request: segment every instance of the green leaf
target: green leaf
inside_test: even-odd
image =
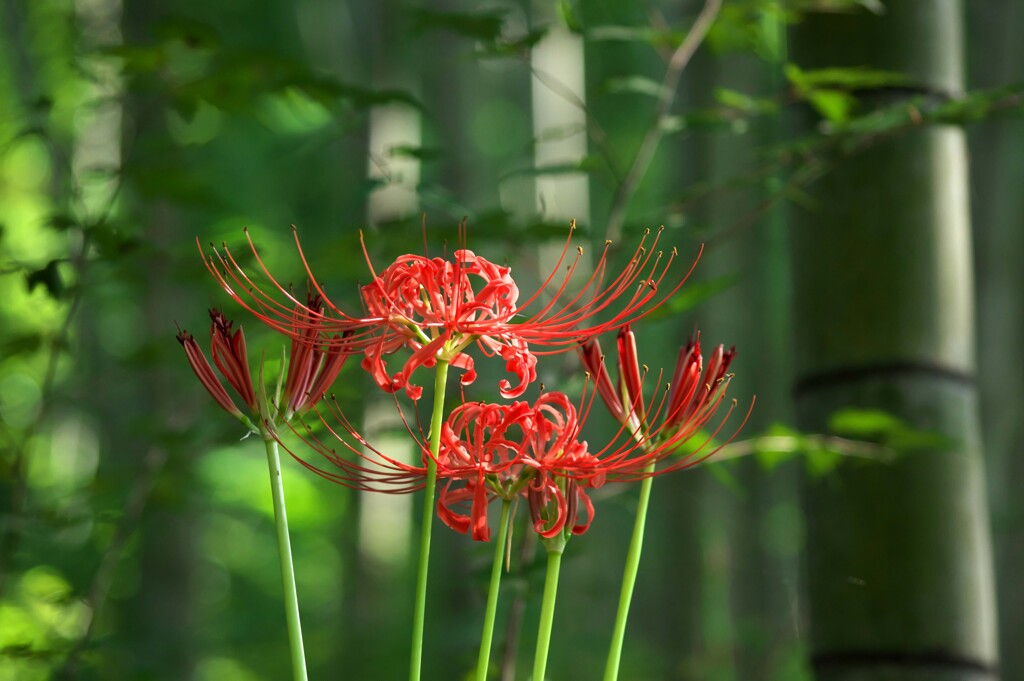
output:
[[[803,11],[832,12],[847,12],[852,13],[862,9],[877,15],[885,14],[885,7],[881,0],[796,0],[792,2],[792,8]]]
[[[829,430],[837,435],[855,439],[876,439],[890,434],[905,426],[901,420],[885,411],[878,410],[849,408],[838,411],[832,414],[828,423]]]
[[[720,87],[715,89],[715,98],[721,105],[749,114],[755,115],[776,113],[779,107],[777,102],[769,98],[755,98],[735,90]]]
[[[793,86],[802,92],[818,88],[835,88],[851,90],[908,85],[909,79],[904,73],[858,67],[844,68],[837,67],[809,70],[803,70],[791,63],[784,66],[784,74]]]
[[[165,52],[161,46],[147,45],[117,45],[100,49],[98,53],[120,59],[124,69],[129,72],[138,73],[148,73],[156,71],[162,68],[166,60]]]
[[[942,450],[951,448],[956,444],[954,440],[939,432],[915,427],[893,415],[881,410],[855,409],[846,409],[835,412],[829,419],[829,431],[846,438],[878,443],[891,450],[902,452],[924,449]]]
[[[746,491],[742,484],[729,466],[729,462],[715,462],[714,459],[709,459],[707,463],[715,465],[707,465],[701,466],[718,482],[731,491],[739,496],[745,496]]]
[[[66,286],[60,273],[58,260],[52,260],[44,267],[26,274],[26,282],[29,293],[34,291],[37,286],[41,285],[45,287],[49,295],[55,299],[60,299],[66,294]]]
[[[822,89],[809,92],[807,96],[809,103],[826,119],[834,124],[841,125],[849,120],[851,112],[858,102],[853,96],[840,90],[828,90]]]
[[[593,41],[636,42],[644,43],[657,47],[666,47],[674,49],[682,42],[685,34],[680,32],[668,31],[661,31],[645,26],[604,25],[594,27],[586,31],[586,37]]]
[[[598,155],[588,155],[576,162],[553,164],[544,166],[527,168],[511,172],[504,176],[502,180],[512,177],[524,175],[531,176],[544,176],[568,174],[581,172],[590,173],[605,170],[605,161]]]
[[[79,221],[70,214],[58,212],[50,215],[46,221],[47,226],[56,231],[62,232],[79,227]]]
[[[196,97],[184,96],[173,97],[171,104],[172,110],[178,114],[186,123],[190,123],[194,121],[199,105],[199,101]]]
[[[42,335],[35,333],[29,333],[16,336],[5,340],[0,346],[0,355],[6,357],[10,357],[21,354],[32,354],[42,347],[43,339]]]
[[[685,114],[665,117],[660,124],[662,129],[667,134],[677,133],[689,130],[715,130],[730,129],[738,119],[731,111],[720,108],[709,109],[697,109]]]
[[[502,38],[482,43],[476,55],[481,58],[495,58],[524,56],[545,37],[548,31],[545,26],[528,32],[518,37],[512,38]]]
[[[773,423],[766,430],[762,437],[754,438],[754,450],[755,456],[763,470],[770,472],[782,464],[803,454],[805,445],[802,434],[798,431],[781,423]],[[781,447],[777,444],[788,441],[794,445],[790,447]]]
[[[439,147],[426,147],[410,145],[397,145],[390,148],[387,155],[391,157],[410,158],[422,161],[432,161],[438,159],[442,154],[443,150]]]
[[[581,36],[584,32],[583,24],[573,4],[567,0],[560,0],[557,4],[557,9],[559,17],[565,27],[571,32]]]
[[[689,283],[678,293],[648,315],[645,319],[652,320],[670,317],[684,313],[736,284],[741,277],[737,274],[731,274],[697,282]]]
[[[216,49],[220,44],[220,36],[218,31],[210,25],[188,17],[180,16],[171,16],[161,20],[156,24],[154,31],[158,38],[165,42],[171,42],[176,41],[180,42],[190,49]]]
[[[827,449],[819,448],[815,448],[808,451],[805,456],[806,470],[812,479],[819,479],[835,470],[842,460],[842,455],[836,452]]]
[[[97,246],[99,256],[104,259],[111,260],[131,253],[138,249],[142,242],[136,237],[125,233],[113,226],[105,223],[99,223],[88,230]]]
[[[612,78],[606,81],[604,89],[611,94],[639,94],[659,99],[665,96],[665,91],[662,83],[653,79],[637,75],[624,77]]]
[[[423,8],[416,8],[411,11],[413,22],[413,30],[417,32],[440,29],[451,31],[465,37],[492,43],[500,38],[506,14],[506,10],[493,10],[475,13],[469,13],[447,12]]]

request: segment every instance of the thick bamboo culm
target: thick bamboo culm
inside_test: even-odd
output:
[[[975,681],[998,678],[992,567],[974,377],[973,306],[966,156],[962,129],[931,126],[883,141],[853,156],[831,159],[835,167],[810,188],[810,204],[794,210],[793,244],[796,345],[795,389],[799,422],[806,431],[823,432],[836,411],[852,408],[884,411],[913,429],[937,434],[928,446],[899,451],[894,461],[869,463],[846,461],[832,474],[806,483],[812,664],[820,681]],[[856,67],[901,72],[910,77],[905,84],[859,92],[862,107],[890,104],[910,95],[944,99],[962,88],[961,5],[946,0],[886,2],[887,13],[812,14],[791,32],[793,59],[801,68]]]

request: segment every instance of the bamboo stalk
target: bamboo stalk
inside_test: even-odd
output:
[[[961,129],[930,127],[892,139],[862,154],[840,160],[835,170],[809,189],[815,208],[797,212],[794,240],[797,407],[800,426],[820,433],[839,409],[881,409],[915,429],[942,434],[949,446],[932,439],[924,446],[903,450],[893,463],[844,461],[829,477],[807,483],[808,551],[812,663],[819,681],[879,681],[898,678],[919,681],[962,681],[994,678],[997,661],[991,555],[974,383],[972,281],[964,135]],[[801,68],[852,66],[901,71],[910,77],[905,89],[942,96],[960,91],[962,79],[959,2],[930,1],[888,3],[886,14],[814,14],[794,29],[790,45]],[[903,90],[886,88],[859,93],[867,107],[903,96]]]

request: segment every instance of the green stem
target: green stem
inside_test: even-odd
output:
[[[427,461],[427,475],[425,488],[419,559],[417,573],[410,669],[410,681],[419,681],[421,674],[424,626],[426,606],[426,595],[437,470],[435,459],[439,451],[441,428],[444,416],[444,404],[447,375],[449,365],[447,361],[438,358],[436,368],[434,402],[430,428],[430,451],[432,455]]]
[[[556,600],[560,565],[562,555],[560,551],[549,551],[547,568],[540,620],[532,681],[544,681]]]
[[[647,477],[642,481],[633,533],[629,545],[620,593],[620,599],[604,675],[604,681],[617,681],[628,615],[640,561],[645,530],[646,517],[650,498],[653,477]],[[653,472],[655,465],[652,461],[643,471],[649,474]]]
[[[477,681],[486,681],[489,668],[489,662],[501,577],[505,547],[508,529],[511,500],[503,499],[490,582],[486,607],[484,623],[479,653],[476,677]]]
[[[263,433],[269,469],[276,527],[283,581],[287,624],[292,662],[293,678],[297,681],[305,681],[307,676],[292,555],[290,543],[281,468],[277,442],[265,432]]]

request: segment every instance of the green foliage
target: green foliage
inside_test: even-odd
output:
[[[684,40],[685,34],[679,31],[661,30],[645,26],[603,25],[589,27],[585,32],[586,38],[591,41],[607,41],[645,44],[657,48],[668,48],[675,49]]]
[[[938,432],[914,428],[902,420],[888,413],[876,410],[845,409],[833,414],[829,420],[829,430],[839,436],[870,442],[874,442],[898,452],[905,452],[921,449],[948,449],[955,444],[946,436]]]
[[[37,286],[42,286],[52,298],[57,299],[63,298],[66,292],[66,285],[59,270],[60,260],[51,260],[47,265],[40,269],[28,272],[26,275],[26,282],[27,288],[30,293],[34,291]]]
[[[708,36],[708,45],[716,54],[743,53],[752,53],[769,62],[777,62],[783,57],[782,34],[785,24],[792,22],[795,18],[785,4],[769,0],[734,0],[730,2],[725,2]]]
[[[723,106],[748,115],[757,115],[776,114],[779,109],[779,103],[773,98],[756,98],[735,90],[718,87],[714,92],[716,101]]]
[[[903,85],[908,82],[904,74],[860,68],[829,68],[806,71],[793,64],[787,64],[784,71],[786,77],[798,97],[808,102],[829,122],[840,126],[849,122],[857,105],[854,91]]]
[[[544,37],[547,28],[534,29],[516,36],[508,36],[507,19],[508,12],[504,10],[496,10],[465,13],[435,10],[421,7],[412,9],[413,33],[422,33],[428,31],[445,31],[453,33],[460,37],[476,41],[477,57],[521,57]]]
[[[711,279],[687,283],[680,292],[660,307],[648,315],[647,319],[651,321],[662,319],[677,317],[695,308],[734,286],[739,280],[739,275],[731,274]]]

